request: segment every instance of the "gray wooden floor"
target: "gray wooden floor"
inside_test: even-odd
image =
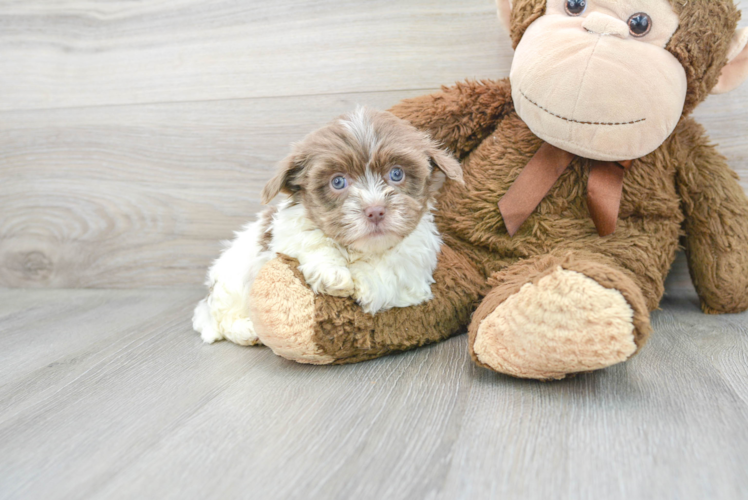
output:
[[[0,496],[4,498],[295,498],[346,499],[475,498],[706,499],[747,498],[748,478],[748,315],[709,317],[700,313],[693,293],[678,290],[653,317],[656,332],[646,350],[627,364],[562,382],[546,384],[509,379],[475,367],[468,357],[465,335],[428,348],[357,365],[334,367],[301,366],[277,357],[265,348],[246,348],[227,343],[204,346],[190,328],[188,315],[203,290],[0,290]]]
[[[553,384],[517,381],[476,368],[469,360],[464,336],[427,348],[358,365],[314,368],[284,361],[263,348],[202,344],[189,321],[207,265],[227,238],[259,208],[259,191],[293,140],[360,103],[382,108],[464,78],[506,77],[513,52],[496,19],[494,0],[157,0],[0,0],[0,499],[101,498],[284,498],[721,499],[748,498],[748,315],[706,316],[700,313],[682,258],[673,270],[651,342],[640,355],[625,365]],[[710,99],[695,112],[748,188],[748,87]]]

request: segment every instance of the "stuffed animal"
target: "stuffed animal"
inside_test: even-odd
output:
[[[455,153],[462,162],[465,184],[446,184],[438,199],[437,224],[444,240],[432,288],[434,299],[421,305],[366,315],[351,299],[314,294],[305,283],[295,261],[283,256],[269,262],[259,273],[250,297],[260,340],[278,354],[294,361],[319,364],[355,362],[445,339],[468,328],[469,353],[478,365],[516,377],[546,380],[601,369],[629,359],[642,348],[651,332],[649,316],[664,294],[663,282],[682,241],[693,281],[706,313],[735,313],[748,309],[748,201],[734,174],[690,114],[710,93],[732,90],[748,76],[748,30],[735,32],[740,15],[732,0],[499,0],[499,14],[507,20],[516,52],[509,79],[463,83],[396,105],[391,111],[427,132]]]

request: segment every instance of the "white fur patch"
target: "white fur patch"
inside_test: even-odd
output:
[[[351,186],[351,196],[360,198],[360,203],[362,207],[378,205],[384,205],[389,194],[396,191],[384,181],[382,177],[374,173],[368,168],[367,168],[362,179]]]
[[[422,303],[432,298],[431,286],[434,282],[433,275],[442,242],[435,225],[433,213],[429,212],[424,215],[414,231],[393,247],[383,253],[350,252],[350,267],[355,287],[354,297],[366,312],[371,314],[394,307],[405,307]]]
[[[340,120],[340,122],[353,137],[357,143],[368,148],[369,155],[377,149],[379,141],[371,121],[367,115],[366,107],[360,105],[356,110]]]

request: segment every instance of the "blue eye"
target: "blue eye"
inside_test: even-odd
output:
[[[340,190],[344,189],[347,185],[347,181],[345,177],[341,175],[334,177],[331,182],[331,184],[332,188],[336,190]]]
[[[389,174],[390,180],[394,182],[398,182],[402,181],[404,177],[404,173],[402,169],[398,167],[396,167],[391,170]]]

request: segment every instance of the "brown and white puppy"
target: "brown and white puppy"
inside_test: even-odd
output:
[[[210,269],[207,281],[210,293],[196,308],[192,324],[207,343],[225,338],[242,345],[259,344],[250,316],[248,300],[251,285],[260,268],[279,253],[298,259],[300,270],[315,293],[353,297],[367,313],[418,304],[431,298],[431,286],[441,242],[432,213],[434,196],[447,177],[462,182],[462,173],[459,163],[425,134],[392,114],[361,107],[309,135],[294,147],[277,174],[264,188],[262,198],[266,204],[282,191],[289,196],[278,207],[266,210],[240,232]]]

